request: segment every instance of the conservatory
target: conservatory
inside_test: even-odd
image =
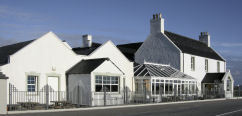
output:
[[[198,91],[197,87],[197,83],[196,79],[190,76],[185,74],[174,68],[168,65],[155,64],[151,63],[147,63],[143,64],[135,64],[134,66],[135,86],[135,93],[134,100],[137,101],[143,101],[143,100],[156,102],[160,102],[164,99],[176,99],[178,100],[190,98],[197,96]]]

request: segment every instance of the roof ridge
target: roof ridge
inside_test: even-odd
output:
[[[171,33],[176,35],[179,36],[184,37],[184,38],[192,40],[203,44],[206,45],[206,44],[196,39],[186,36],[176,33],[169,31],[165,30],[165,32]],[[169,38],[169,37],[168,36],[168,38]]]
[[[90,59],[83,59],[83,61],[86,60],[84,61],[91,60],[109,60],[109,58],[94,58]]]
[[[132,43],[120,44],[116,45],[118,46],[125,45],[133,44],[142,43],[144,42],[132,42]]]

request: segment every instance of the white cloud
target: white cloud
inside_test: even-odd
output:
[[[5,6],[2,6],[1,4],[0,9],[0,17],[3,18],[7,18],[8,17],[13,18],[17,18],[22,20],[25,19],[30,19],[34,16],[32,14],[18,10]]]
[[[12,20],[21,21],[25,21],[23,22],[30,21],[45,21],[51,17],[48,16],[42,16],[41,14],[37,13],[29,12],[25,10],[15,8],[7,6],[1,5],[0,6],[0,18],[4,18]]]
[[[227,47],[242,47],[242,43],[219,43],[221,44],[217,44],[216,46]]]

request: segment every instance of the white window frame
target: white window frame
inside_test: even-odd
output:
[[[106,92],[113,93],[119,93],[120,91],[120,76],[114,76],[100,75],[95,75],[95,86],[94,86],[95,88],[95,92],[98,93],[105,92],[101,90],[102,91],[96,91],[96,85],[101,85],[102,87],[102,89],[105,85],[109,85],[110,87],[110,91],[106,91]],[[104,83],[104,79],[105,77],[109,77],[111,79],[108,81],[106,81],[110,83]],[[117,86],[117,88],[118,86],[117,91],[112,91],[112,86]],[[97,83],[97,77],[101,77],[101,83]],[[113,83],[114,79],[112,78],[118,78],[117,83]]]
[[[191,56],[191,71],[195,71],[195,57],[193,56]]]
[[[209,59],[205,59],[205,72],[208,72],[208,66],[209,68],[208,60]]]
[[[27,75],[27,92],[37,92],[38,91],[38,76],[35,75]],[[29,77],[34,77],[34,81],[35,81],[35,83],[31,83],[31,81],[33,81],[33,80],[29,80]],[[31,90],[31,89],[29,89],[29,86],[34,86],[34,91]],[[33,89],[33,88],[32,89]],[[30,91],[29,91],[30,90]]]
[[[217,72],[220,72],[220,63],[221,62],[217,61]]]

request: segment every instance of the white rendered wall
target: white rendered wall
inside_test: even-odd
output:
[[[109,61],[105,61],[105,62],[94,70],[91,74],[91,90],[93,99],[92,104],[92,106],[95,106],[104,105],[104,99],[103,101],[104,95],[102,91],[101,93],[95,92],[95,75],[101,75],[116,76],[120,76],[119,81],[119,92],[110,93],[106,93],[109,95],[105,96],[108,98],[106,99],[120,98],[116,100],[110,100],[112,101],[107,100],[107,105],[112,105],[123,104],[123,96],[122,98],[123,92],[123,79],[126,77],[124,77],[122,72],[113,64]]]
[[[2,71],[9,79],[8,81],[12,84],[19,90],[23,91],[27,91],[27,74],[31,74],[39,76],[38,81],[38,89],[42,89],[44,85],[46,85],[48,80],[47,76],[58,76],[59,78],[59,90],[61,91],[65,91],[66,89],[66,81],[65,72],[72,66],[78,62],[81,57],[76,55],[73,51],[68,48],[54,33],[50,32],[36,40],[31,43],[20,50],[16,53],[10,56],[10,63],[3,66],[2,67]]]
[[[68,75],[68,97],[70,101],[74,104],[91,105],[91,75],[89,74],[72,74]],[[78,92],[78,88],[79,90],[79,92]],[[78,93],[80,94],[78,96]],[[79,100],[78,99],[79,96]],[[77,102],[79,101],[79,103]],[[78,87],[79,85],[79,88]]]
[[[108,41],[105,43],[97,49],[91,54],[89,58],[104,58],[102,57],[110,58],[111,61],[125,73],[124,76],[126,80],[126,85],[130,91],[133,91],[134,89],[133,67],[133,63],[128,60],[122,53],[111,41]]]
[[[137,51],[135,54],[135,61],[139,63],[144,63],[144,61],[149,62],[163,64],[167,64],[177,69],[180,69],[180,51],[166,36],[162,33],[156,33],[154,34],[150,34],[148,37]]]
[[[225,92],[225,98],[233,98],[234,93],[233,95],[234,91],[234,80],[232,76],[230,71],[226,72],[226,73],[223,79],[224,88],[223,86],[223,88]],[[227,82],[228,78],[230,78],[232,83],[231,88],[232,90],[231,91],[227,91]]]
[[[197,79],[198,83],[198,87],[200,91],[201,89],[201,82],[206,74],[207,72],[205,70],[205,59],[208,59],[208,73],[217,73],[217,64],[218,60],[216,60],[208,58],[197,56],[185,53],[184,54],[184,73],[189,75]],[[191,68],[191,58],[192,56],[195,57],[195,71],[192,71]],[[225,72],[225,62],[223,61],[219,61],[220,63],[220,72]]]
[[[7,112],[7,79],[0,79],[0,114],[6,114]]]

